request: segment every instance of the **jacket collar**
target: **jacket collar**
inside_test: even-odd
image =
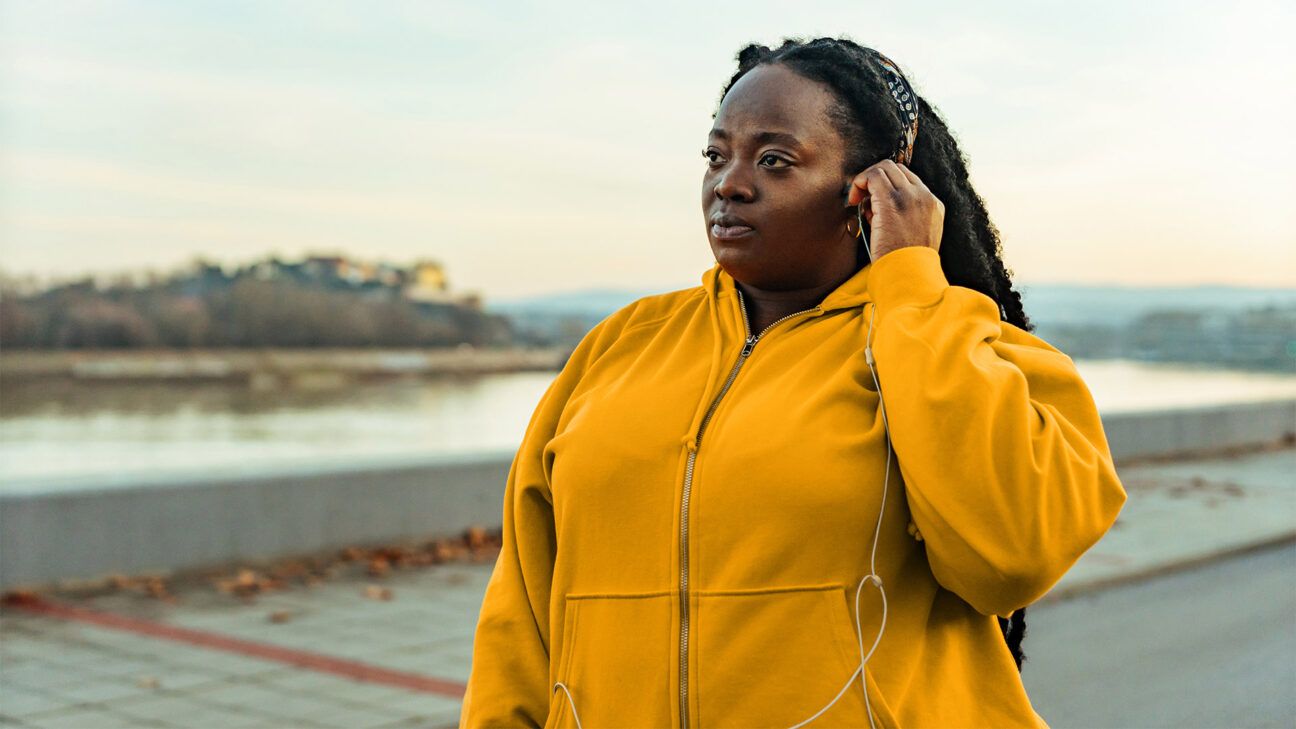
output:
[[[824,312],[855,307],[873,301],[868,291],[868,279],[873,267],[871,263],[864,266],[825,297],[820,304]],[[710,269],[703,273],[701,280],[704,290],[713,302],[736,296],[736,286],[733,278],[716,262]]]

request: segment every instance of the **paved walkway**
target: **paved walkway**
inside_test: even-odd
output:
[[[33,601],[0,608],[0,726],[67,727],[455,727],[470,664],[472,633],[490,569],[489,561],[392,572],[380,580],[355,576],[258,596],[250,604],[201,584],[176,589],[177,602],[170,603],[132,592],[82,596],[48,593]],[[1227,458],[1122,468],[1121,476],[1131,496],[1117,524],[1044,599],[1054,600],[1236,551],[1296,538],[1296,449]]]
[[[1130,497],[1112,529],[1082,557],[1043,600],[1058,600],[1107,585],[1130,581],[1246,551],[1296,539],[1296,449],[1288,448],[1231,457],[1119,468],[1119,474]]]

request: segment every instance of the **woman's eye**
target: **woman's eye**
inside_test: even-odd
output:
[[[763,163],[767,160],[774,160],[766,166],[772,167],[779,167],[776,163],[781,162],[785,165],[791,165],[790,161],[772,153],[768,153],[760,158],[760,162]],[[718,152],[709,149],[702,151],[702,155],[712,164],[717,163]]]

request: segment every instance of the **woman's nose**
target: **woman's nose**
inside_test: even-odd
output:
[[[714,188],[715,195],[721,199],[731,199],[750,200],[754,193],[749,176],[743,174],[738,165],[732,165],[722,173]]]

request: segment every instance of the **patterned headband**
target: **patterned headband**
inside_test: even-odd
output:
[[[918,118],[917,97],[895,63],[880,52],[873,51],[881,66],[888,76],[888,87],[893,98],[900,107],[901,117],[908,120],[908,126],[898,139],[898,148],[892,158],[898,163],[911,165],[914,145],[918,130]]]

